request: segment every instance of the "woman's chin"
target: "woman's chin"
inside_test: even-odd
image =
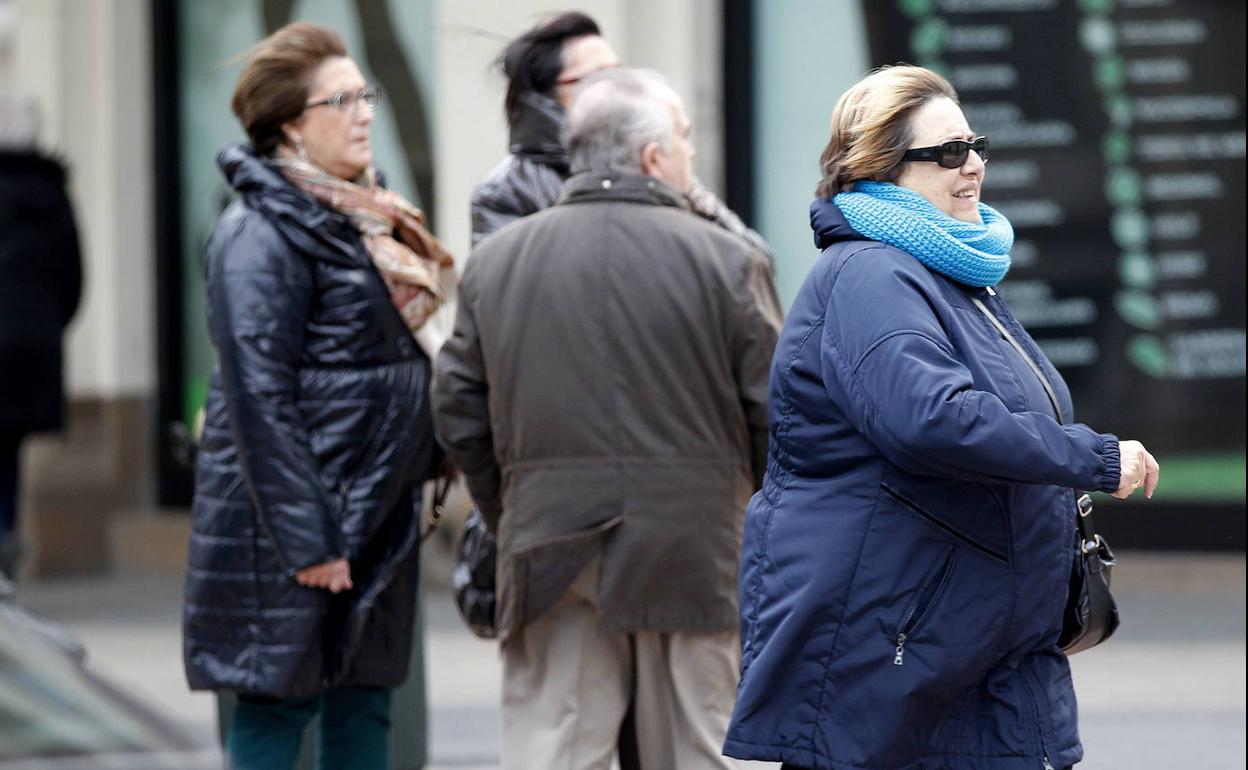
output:
[[[346,159],[333,173],[343,179],[350,181],[357,179],[365,170],[371,166],[371,154],[362,160],[358,157]]]
[[[365,148],[359,148],[347,154],[343,159],[342,167],[345,173],[345,178],[353,179],[373,164],[373,158],[371,149]]]
[[[954,219],[973,224],[981,224],[983,223],[977,202],[965,203],[959,202],[951,213]]]

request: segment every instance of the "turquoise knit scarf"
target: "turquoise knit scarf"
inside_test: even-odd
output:
[[[855,183],[855,191],[836,194],[833,201],[853,229],[870,239],[887,243],[909,253],[930,269],[963,284],[980,287],[996,284],[1005,276],[1010,266],[1010,251],[1014,238],[1013,227],[1004,216],[986,204],[978,204],[983,224],[968,223],[947,215],[918,193],[891,183],[861,181]]]

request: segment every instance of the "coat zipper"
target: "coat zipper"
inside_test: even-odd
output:
[[[950,548],[946,556],[936,579],[925,583],[915,601],[902,619],[895,641],[895,652],[893,662],[895,666],[904,666],[905,646],[910,636],[926,616],[949,581],[957,549]]]
[[[1036,718],[1036,724],[1042,752],[1042,770],[1055,770],[1048,753],[1048,742],[1045,735],[1044,714],[1039,703],[1040,695],[1036,688],[1041,686],[1038,680],[1034,679],[1030,671],[1020,666],[1019,672],[1026,688],[1030,695],[1033,708]]]
[[[898,634],[896,650],[895,649],[894,665],[900,666],[904,665],[904,648],[907,638],[905,632]]]
[[[993,315],[983,303],[976,298],[971,299],[984,314],[1007,342],[1019,353],[1040,382],[1049,399],[1059,423],[1064,425],[1065,421],[1059,402],[1051,385],[1037,364],[1014,337],[1008,331],[1002,322]],[[1042,770],[1055,770],[1048,754],[1043,726],[1039,725],[1042,751]],[[1033,704],[1036,708],[1038,717],[1040,716],[1036,692],[1032,690]],[[986,286],[986,291],[989,296],[998,296],[992,286]],[[1024,680],[1029,677],[1024,673]],[[1032,689],[1029,681],[1028,690]]]

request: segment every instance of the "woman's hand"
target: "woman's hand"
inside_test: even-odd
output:
[[[295,577],[298,583],[307,587],[324,588],[335,594],[353,587],[350,575],[350,569],[348,561],[344,558],[302,569],[297,572]]]
[[[1159,464],[1140,442],[1132,440],[1119,442],[1121,465],[1119,488],[1111,496],[1121,499],[1126,499],[1138,488],[1143,487],[1146,498],[1151,498],[1159,480]]]

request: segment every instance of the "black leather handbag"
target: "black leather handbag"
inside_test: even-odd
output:
[[[498,637],[495,619],[496,605],[496,574],[497,546],[495,538],[489,531],[480,512],[474,508],[465,523],[464,530],[455,553],[452,575],[453,596],[459,614],[472,633],[479,638],[492,639]]]
[[[1090,496],[1084,493],[1078,500],[1078,515],[1079,545],[1072,568],[1059,646],[1067,656],[1093,647],[1107,640],[1118,628],[1120,621],[1117,605],[1110,591],[1111,569],[1117,562],[1107,542],[1095,530],[1091,515],[1092,503]]]
[[[1120,621],[1117,606],[1110,591],[1110,572],[1116,561],[1108,543],[1096,532],[1092,518],[1092,502],[1089,495],[1083,494],[1077,500],[1078,543],[1070,577],[1068,595],[1063,617],[1063,626],[1058,645],[1067,656],[1093,647],[1107,640],[1117,629]],[[1059,423],[1066,423],[1055,392],[1039,367],[1018,341],[978,298],[970,297],[973,303],[1031,368],[1045,390]]]

